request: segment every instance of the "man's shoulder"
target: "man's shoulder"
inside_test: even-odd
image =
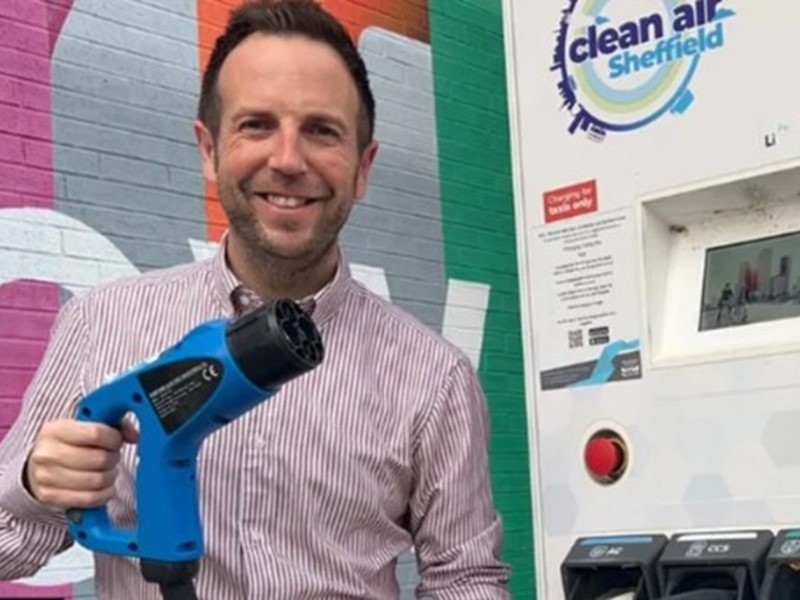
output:
[[[453,364],[468,359],[465,353],[457,346],[446,338],[438,331],[413,314],[355,281],[354,289],[360,317],[367,322],[367,327],[379,338],[388,339],[400,352],[412,352],[416,355],[420,354],[439,363]]]
[[[211,275],[211,259],[201,261],[179,264],[174,266],[150,270],[144,273],[114,280],[96,286],[83,295],[80,300],[88,306],[110,302],[117,302],[122,299],[126,299],[134,303],[161,296],[161,301],[167,301],[179,299],[181,295],[194,292],[198,286],[208,282]]]

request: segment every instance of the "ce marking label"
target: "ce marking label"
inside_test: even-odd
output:
[[[220,372],[219,374],[218,367],[214,363],[210,363],[205,366],[202,370],[201,375],[205,381],[210,382],[220,377]]]

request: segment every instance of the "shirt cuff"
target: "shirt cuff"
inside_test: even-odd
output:
[[[422,594],[421,599],[450,600],[511,600],[510,591],[503,585],[481,584],[475,584],[454,589],[440,590],[429,592],[429,595]]]
[[[64,527],[66,523],[65,515],[62,511],[45,506],[33,497],[25,488],[23,484],[23,473],[26,466],[28,455],[22,453],[7,464],[7,469],[0,478],[0,506],[13,516],[23,521],[32,521],[40,524]]]

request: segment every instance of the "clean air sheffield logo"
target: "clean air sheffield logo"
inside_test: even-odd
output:
[[[694,98],[689,88],[703,55],[723,47],[725,43],[725,20],[736,13],[722,6],[723,0],[636,0],[569,0],[560,24],[552,69],[559,74],[558,88],[572,119],[569,125],[569,132],[584,131],[593,139],[602,141],[608,132],[624,132],[642,128],[668,113],[679,115],[687,111]],[[631,6],[636,6],[636,16],[632,16]]]

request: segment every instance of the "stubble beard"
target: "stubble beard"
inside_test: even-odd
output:
[[[289,249],[283,249],[270,237],[258,217],[257,213],[250,200],[242,189],[234,184],[220,181],[218,187],[219,198],[225,211],[231,231],[240,241],[246,256],[249,270],[263,281],[270,282],[270,287],[281,289],[290,289],[312,276],[316,268],[323,266],[324,258],[337,244],[339,234],[349,215],[351,206],[348,202],[338,205],[335,214],[325,215],[324,220],[314,225],[309,240],[300,247]]]

